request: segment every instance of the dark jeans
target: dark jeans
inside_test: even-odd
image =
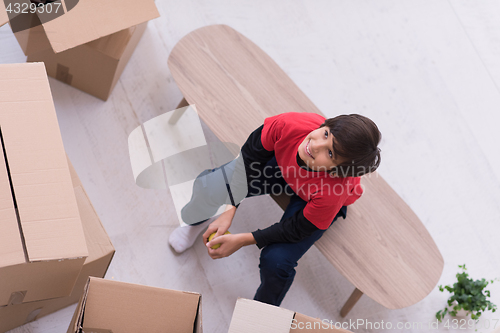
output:
[[[323,234],[327,230],[318,230],[310,236],[296,243],[273,243],[263,248],[261,252],[259,265],[260,271],[261,283],[254,296],[254,300],[277,306],[279,306],[289,289],[294,279],[296,273],[295,268],[298,264],[298,261],[308,250]],[[290,202],[285,210],[281,220],[291,217],[298,211],[306,206],[307,202],[294,193],[282,177],[277,166],[276,158],[274,158],[266,164],[267,171],[263,173],[258,181],[253,181],[249,189],[248,197],[261,194],[279,193],[280,189],[286,193],[292,193]],[[333,223],[340,215],[340,213],[334,218]],[[269,176],[272,174],[272,177],[264,177],[264,175]]]

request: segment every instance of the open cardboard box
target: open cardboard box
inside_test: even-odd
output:
[[[121,75],[146,29],[147,22],[123,30],[113,34],[68,50],[60,53],[56,53],[50,48],[34,53],[28,55],[27,62],[44,62],[46,66],[48,75],[55,78],[60,81],[79,89],[103,100],[107,100]]]
[[[106,101],[112,91],[145,30],[148,21],[160,16],[153,0],[143,0],[139,2],[132,0],[109,0],[105,1],[97,0],[58,0],[53,4],[61,2],[64,13],[56,18],[43,22],[48,19],[40,14],[31,14],[26,19],[31,21],[32,28],[18,31],[15,26],[10,24],[23,51],[28,57],[27,62],[46,62],[48,75]],[[29,0],[4,0],[10,2],[29,2]]]
[[[85,262],[72,292],[70,296],[47,300],[24,303],[17,305],[0,307],[0,332],[2,333],[40,318],[70,305],[78,302],[82,295],[86,284],[90,276],[99,277],[104,277],[115,252],[115,250],[90,201],[74,168],[68,158],[69,168],[72,180],[73,188],[77,201],[89,254]]]
[[[339,328],[335,328],[335,325],[328,321],[323,321],[293,311],[252,300],[242,298],[238,298],[233,314],[228,333],[252,333],[256,332],[263,333],[287,333],[292,332],[296,333],[300,332],[315,333],[329,332],[342,333],[353,333]]]
[[[26,55],[40,51],[46,48],[52,48],[55,53],[59,53],[145,22],[160,16],[153,0],[143,0],[139,2],[135,0],[109,0],[105,1],[97,0],[59,0],[53,3],[61,3],[60,9],[65,10],[63,14],[47,21],[43,14],[37,13],[30,16],[36,21],[37,17],[40,22],[34,22],[31,29],[15,31],[16,37],[22,36],[20,44]],[[30,0],[2,0],[9,2],[21,3],[25,2],[29,4]],[[44,44],[40,43],[39,39],[43,39]],[[10,16],[17,15],[11,12]]]
[[[71,324],[68,329],[67,333],[107,333],[118,332],[122,333],[155,332],[202,333],[201,312],[201,295],[196,293],[157,288],[90,277],[86,286],[85,291],[76,310]]]
[[[88,254],[86,243],[70,174],[44,65],[44,63],[0,65],[0,244],[0,306],[11,305],[66,296],[70,295]]]

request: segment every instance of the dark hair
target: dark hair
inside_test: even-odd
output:
[[[377,146],[380,142],[381,138],[381,134],[378,128],[374,122],[368,118],[357,114],[352,114],[348,115],[342,115],[332,118],[326,120],[320,127],[329,127],[330,131],[334,137],[333,144],[334,153],[338,156],[347,160],[332,169],[331,173],[335,173],[340,177],[359,177],[365,174],[375,171],[378,167],[381,161],[380,150]]]

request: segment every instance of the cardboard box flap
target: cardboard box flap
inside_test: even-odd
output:
[[[92,223],[88,223],[88,225],[84,232],[87,242],[92,242],[94,245],[91,250],[89,247],[89,253],[86,262],[87,263],[97,260],[115,251],[113,246],[101,223],[99,223],[99,218],[85,192],[81,186],[74,187],[74,189],[77,200],[78,206],[82,220],[92,220]]]
[[[111,35],[105,36],[101,38],[88,43],[87,45],[115,59],[119,60],[126,48],[131,38],[137,27],[135,26],[120,31]]]
[[[19,230],[18,222],[14,207],[10,183],[5,163],[3,151],[3,146],[0,140],[0,268],[25,262],[25,256]]]
[[[94,278],[90,278],[90,280],[82,316],[82,327],[96,329],[122,333],[151,332],[164,332],[189,333],[193,332],[200,296],[199,294],[143,286],[139,285]]]
[[[91,203],[77,173],[67,155],[66,156],[77,202],[78,208],[82,222],[87,221],[83,227],[84,234],[87,244],[92,244],[92,248],[88,247],[88,256],[85,262],[87,264],[104,257],[115,252],[114,248],[109,237],[101,223],[97,213]]]
[[[139,2],[135,0],[80,0],[71,10],[56,19],[50,21],[43,24],[45,31],[53,49],[57,53],[89,42],[150,20],[159,17],[159,13],[155,5],[154,0],[143,0]]]
[[[86,303],[89,287],[90,283],[93,278],[94,277],[89,277],[86,284],[85,283],[84,291],[81,297],[74,314],[73,319],[68,330],[68,333],[72,332],[76,332],[80,333],[81,331],[83,319],[84,311]]]
[[[238,298],[233,314],[228,332],[229,333],[252,333],[256,332],[263,333],[288,333],[294,316],[294,312],[289,310],[267,304],[252,300],[242,298]]]
[[[0,27],[1,27],[7,23],[9,22],[9,18],[5,8],[4,0],[0,1]]]
[[[88,253],[66,158],[44,64],[40,63],[28,63],[26,64],[0,65],[0,125],[5,151],[6,160],[14,189],[14,201],[17,206],[29,261],[36,261],[86,257]]]
[[[81,186],[83,189],[83,185],[71,161],[67,155],[66,156],[66,157],[69,169],[72,182],[74,188]]]

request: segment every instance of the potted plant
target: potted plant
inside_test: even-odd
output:
[[[479,318],[483,312],[487,310],[496,311],[496,305],[489,301],[490,294],[490,290],[484,290],[489,283],[493,283],[497,279],[488,281],[484,279],[474,281],[467,275],[465,264],[457,266],[463,271],[456,274],[457,280],[453,285],[439,286],[439,290],[443,293],[445,289],[452,294],[447,302],[448,306],[436,313],[436,318],[441,322],[445,315],[448,313],[452,316],[456,316],[458,311],[463,309],[463,310],[467,311],[466,315],[471,314],[471,318],[475,320]]]

